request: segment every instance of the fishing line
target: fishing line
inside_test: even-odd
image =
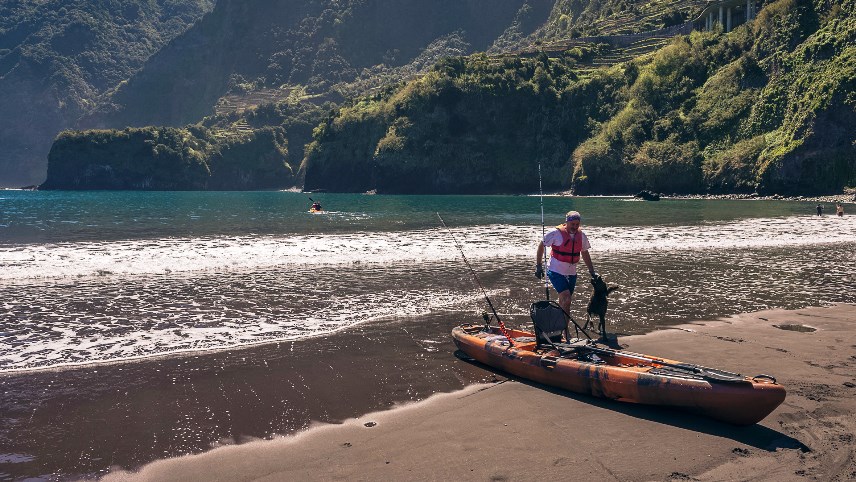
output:
[[[510,334],[507,330],[503,322],[500,318],[485,290],[478,275],[469,262],[465,255],[461,245],[460,245],[452,232],[448,227],[438,212],[437,215],[441,223],[452,238],[462,257],[465,263],[469,269],[488,304],[494,316],[498,323],[500,331],[508,340],[511,346],[515,346],[514,342]]]
[[[544,209],[542,180],[540,159],[538,165],[539,182],[540,202],[541,217],[542,237],[542,244],[545,236]],[[544,284],[546,296],[546,300],[550,301],[550,294],[547,276],[545,271],[544,276]],[[542,263],[543,269],[547,269],[547,261],[546,246],[543,247],[543,261]]]

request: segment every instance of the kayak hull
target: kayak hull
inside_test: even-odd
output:
[[[737,425],[750,425],[761,421],[785,400],[785,388],[769,379],[744,377],[736,382],[722,383],[696,377],[655,374],[663,364],[682,364],[678,361],[617,351],[615,356],[601,356],[601,363],[558,357],[558,352],[534,351],[534,343],[519,342],[513,347],[497,329],[487,332],[476,326],[459,326],[452,330],[452,336],[459,350],[475,360],[522,378],[578,393],[625,402],[671,407],[689,411]],[[622,353],[656,360],[659,364],[644,364],[633,358],[625,358]],[[511,338],[534,339],[531,333],[511,330]]]

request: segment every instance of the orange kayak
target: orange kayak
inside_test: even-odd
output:
[[[775,379],[766,375],[751,377],[663,358],[617,350],[582,340],[568,344],[556,344],[557,348],[544,346],[536,351],[534,334],[517,330],[507,330],[516,345],[512,347],[499,329],[492,326],[487,332],[482,325],[466,325],[453,328],[452,336],[459,350],[475,360],[525,379],[579,393],[626,402],[673,407],[693,412],[736,425],[750,425],[761,421],[784,401],[786,394],[784,387],[776,383]]]

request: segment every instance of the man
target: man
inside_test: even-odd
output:
[[[590,247],[587,237],[580,229],[581,215],[575,211],[571,211],[566,214],[566,222],[547,232],[537,248],[536,277],[542,279],[544,275],[542,261],[544,254],[545,245],[551,246],[551,256],[547,273],[548,278],[558,293],[558,303],[564,309],[566,313],[570,313],[571,298],[575,288],[577,277],[576,266],[580,259],[584,261],[592,278],[597,277],[588,251]]]
[[[822,216],[823,211],[823,207],[819,202],[816,207],[817,216]]]

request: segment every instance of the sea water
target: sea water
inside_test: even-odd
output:
[[[500,312],[511,324],[525,325],[528,304],[544,296],[544,287],[534,278],[535,250],[542,231],[540,199],[534,196],[398,196],[277,192],[45,192],[1,191],[0,196],[0,372],[90,364],[326,336],[355,325],[446,312],[461,312],[461,322],[477,321],[484,302],[455,243],[459,242]],[[856,302],[853,284],[856,267],[856,217],[814,216],[814,203],[758,200],[666,200],[651,203],[611,197],[547,197],[543,201],[547,228],[560,223],[566,210],[580,210],[596,267],[610,283],[621,288],[610,297],[609,330],[634,334],[680,322],[772,307],[790,308],[834,302]],[[581,275],[574,306],[575,316],[582,317],[589,286]],[[310,197],[325,206],[322,214],[309,214]],[[445,331],[434,342],[449,338]],[[450,229],[442,228],[438,213]]]

